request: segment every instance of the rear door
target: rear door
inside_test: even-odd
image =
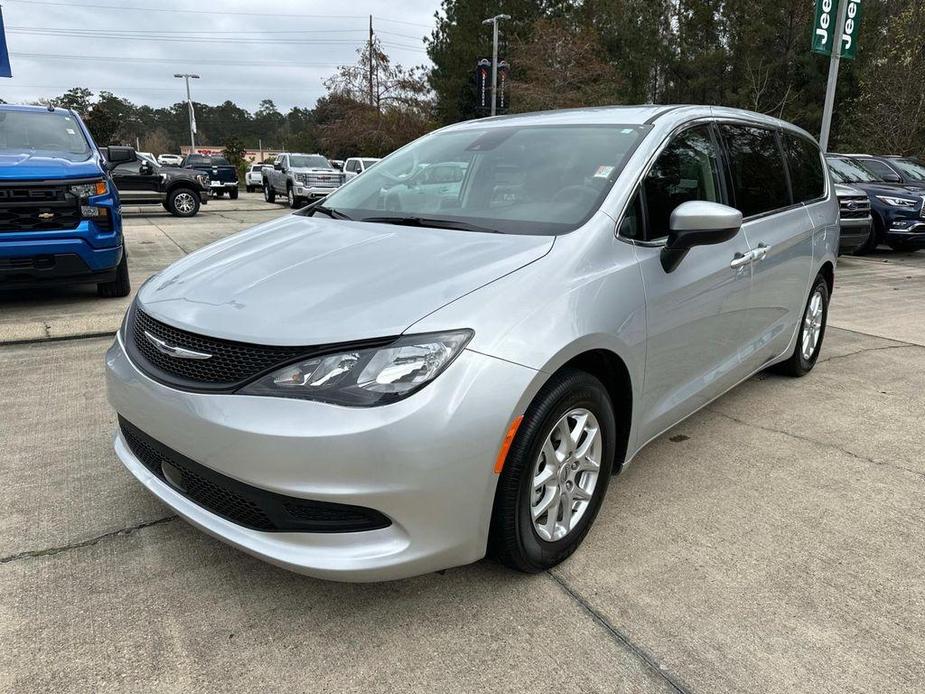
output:
[[[790,188],[780,131],[771,127],[734,123],[721,123],[719,127],[728,161],[733,205],[743,213],[743,230],[755,258],[752,264],[753,284],[749,307],[744,319],[745,339],[742,350],[742,361],[754,370],[783,353],[790,343],[798,321],[802,316],[813,260],[813,224],[801,200],[794,200]]]
[[[646,297],[647,343],[643,404],[640,410],[642,440],[646,442],[748,376],[738,356],[743,339],[744,316],[749,304],[751,273],[748,260],[750,249],[743,233],[722,244],[694,247],[671,273],[665,271],[659,259],[666,239],[671,212],[684,201],[699,200],[723,203],[729,202],[721,166],[719,145],[712,124],[701,123],[677,133],[657,158],[644,179],[634,203],[621,225],[620,235],[634,239]]]

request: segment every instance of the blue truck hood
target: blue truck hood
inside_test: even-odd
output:
[[[62,180],[98,177],[103,174],[100,165],[95,157],[91,155],[88,159],[81,161],[73,161],[55,156],[50,153],[22,153],[0,152],[0,181],[19,180]]]

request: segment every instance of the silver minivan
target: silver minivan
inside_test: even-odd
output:
[[[578,547],[594,521],[612,477],[650,441],[748,377],[770,367],[797,377],[811,371],[821,350],[839,240],[838,205],[816,141],[800,128],[760,114],[713,107],[640,106],[570,110],[477,120],[446,127],[407,145],[320,202],[192,253],[153,277],[140,290],[106,359],[109,399],[118,414],[115,453],[144,486],[195,526],[251,554],[283,567],[322,578],[365,581],[400,578],[473,562],[488,554],[516,569],[535,573],[561,562]],[[461,176],[453,185],[417,189],[421,169],[451,163]]]

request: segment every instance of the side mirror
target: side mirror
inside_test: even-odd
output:
[[[902,183],[902,178],[898,174],[890,172],[892,173],[887,173],[883,174],[883,181],[890,183]]]
[[[151,163],[147,161],[145,161],[140,165],[139,172],[142,175],[153,175],[154,169]]]
[[[667,243],[661,253],[661,262],[665,272],[672,272],[686,255],[689,250],[695,246],[719,244],[734,238],[742,226],[742,213],[738,210],[722,204],[704,201],[688,201],[680,205],[671,213]]]
[[[273,164],[273,168],[278,171],[282,171],[283,169],[283,164],[280,162],[276,162]]]
[[[124,146],[110,146],[105,148],[103,153],[107,163],[107,167],[111,169],[121,164],[136,161],[137,157],[136,151],[132,147]]]

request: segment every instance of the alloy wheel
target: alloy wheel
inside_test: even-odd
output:
[[[179,192],[174,199],[174,205],[178,212],[182,214],[189,214],[194,210],[195,204],[192,194],[187,192]]]
[[[593,413],[583,408],[576,408],[563,415],[549,433],[533,467],[530,510],[533,526],[540,539],[553,543],[564,538],[575,528],[590,505],[598,481],[603,445],[603,440],[599,423]]]
[[[812,359],[820,339],[822,331],[824,314],[824,298],[821,291],[817,289],[813,294],[808,304],[804,318],[801,352],[803,359],[807,361]]]

